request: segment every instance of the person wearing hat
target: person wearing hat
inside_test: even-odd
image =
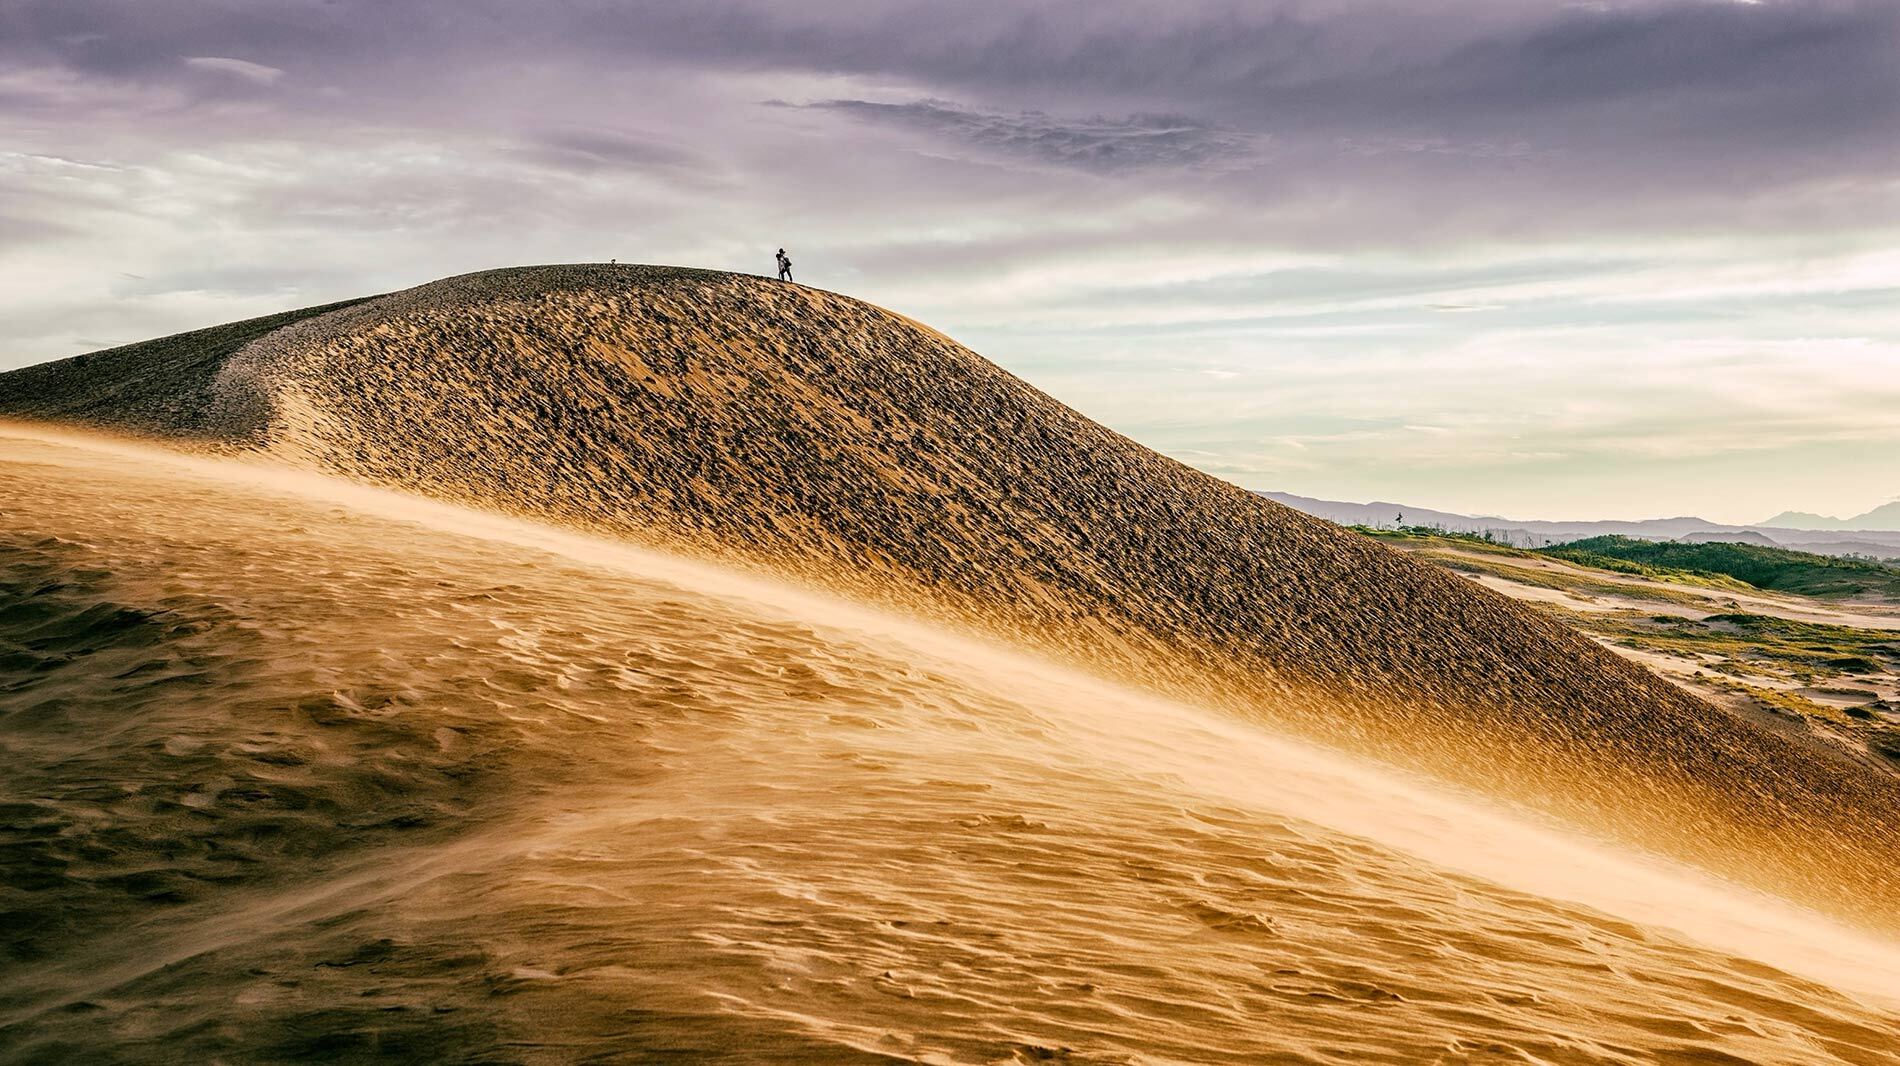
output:
[[[779,280],[788,282],[792,281],[792,264],[784,249],[780,248],[776,254],[776,258]]]

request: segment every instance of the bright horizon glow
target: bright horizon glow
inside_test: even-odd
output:
[[[614,259],[770,272],[772,249],[787,246],[802,281],[867,299],[939,328],[1089,416],[1175,458],[1250,488],[1535,520],[1698,516],[1743,525],[1789,509],[1850,517],[1900,497],[1900,110],[1900,8],[1871,0],[1710,4],[1695,0],[1240,3],[928,4],[915,0],[721,5],[452,5],[426,0],[292,0],[240,8],[173,0],[24,1],[0,47],[0,369],[501,265]]]

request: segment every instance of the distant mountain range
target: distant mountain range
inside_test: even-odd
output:
[[[1842,519],[1805,512],[1785,511],[1760,523],[1762,527],[1810,530],[1891,531],[1900,530],[1900,501],[1895,501],[1854,517]]]
[[[1438,527],[1452,532],[1489,533],[1499,542],[1521,547],[1542,547],[1603,535],[1615,534],[1652,540],[1697,543],[1724,541],[1786,547],[1824,555],[1861,555],[1879,558],[1900,558],[1900,530],[1860,528],[1844,534],[1842,525],[1817,529],[1773,525],[1735,526],[1692,516],[1640,520],[1534,521],[1462,514],[1388,502],[1354,503],[1322,500],[1278,492],[1260,492],[1263,496],[1315,516],[1346,525],[1360,524],[1376,526],[1416,525]],[[1899,503],[1887,505],[1851,521],[1900,517]]]

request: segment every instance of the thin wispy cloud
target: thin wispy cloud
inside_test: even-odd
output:
[[[284,71],[274,67],[229,57],[200,56],[185,58],[185,65],[196,70],[231,76],[260,85],[272,85],[284,76]]]
[[[1801,2],[1421,0],[967,0],[698,1],[300,0],[221,6],[189,0],[15,0],[0,9],[0,349],[0,366],[508,263],[611,257],[769,271],[770,248],[791,247],[807,279],[888,304],[949,331],[1096,417],[1251,485],[1336,497],[1438,494],[1422,501],[1503,513],[1557,485],[1586,510],[1706,503],[1710,510],[1863,510],[1894,482],[1882,409],[1900,390],[1900,97],[1900,6],[1884,0]],[[1307,415],[1351,422],[1351,433],[1309,432]]]
[[[840,99],[797,105],[774,101],[775,105],[837,112],[864,122],[918,133],[940,144],[959,146],[995,157],[1051,164],[1102,173],[1119,173],[1157,169],[1236,169],[1256,160],[1265,138],[1213,127],[1181,115],[1134,115],[1123,117],[1062,118],[1039,112],[992,113],[931,99],[897,103]]]

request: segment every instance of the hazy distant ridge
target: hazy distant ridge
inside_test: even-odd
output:
[[[1813,529],[1772,525],[1736,526],[1692,516],[1636,520],[1542,521],[1468,515],[1388,502],[1356,503],[1316,499],[1280,492],[1261,492],[1263,496],[1318,517],[1343,524],[1436,526],[1455,532],[1488,533],[1501,542],[1522,547],[1541,547],[1603,535],[1620,535],[1647,539],[1703,542],[1722,539],[1795,548],[1819,554],[1900,557],[1900,530],[1858,529],[1843,537],[1844,526]],[[1900,516],[1900,504],[1889,504],[1860,517]]]
[[[1900,501],[1895,501],[1850,518],[1842,519],[1805,512],[1785,511],[1761,522],[1761,526],[1773,528],[1790,528],[1803,530],[1900,531]]]

